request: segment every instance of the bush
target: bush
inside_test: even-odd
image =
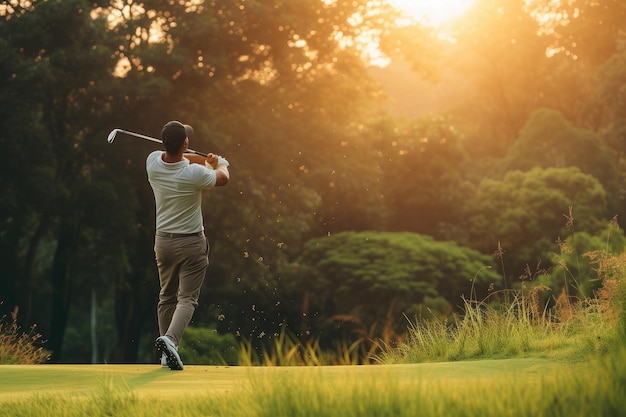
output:
[[[201,328],[187,327],[183,340],[179,349],[181,356],[186,364],[207,365],[237,365],[239,357],[239,348],[234,335],[230,334],[222,335],[218,334],[215,330],[207,328]]]

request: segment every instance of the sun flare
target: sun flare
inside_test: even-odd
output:
[[[425,24],[433,26],[438,26],[454,19],[460,16],[472,6],[476,0],[389,0],[389,3],[405,13],[410,17]]]

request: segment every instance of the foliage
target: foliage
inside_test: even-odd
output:
[[[90,296],[82,297],[75,302],[75,307],[71,310],[68,320],[69,325],[66,330],[64,345],[64,355],[77,363],[113,363],[119,360],[117,354],[118,343],[116,335],[114,299],[111,295],[103,293],[97,294],[92,290]]]
[[[620,51],[611,56],[603,66],[600,75],[601,81],[597,87],[596,93],[592,104],[604,110],[598,116],[597,122],[600,128],[608,147],[612,149],[622,156],[624,146],[623,139],[623,133],[626,128],[626,109],[625,98],[626,92],[621,88],[626,81],[626,51]]]
[[[503,273],[510,285],[509,275],[516,277],[522,276],[528,262],[533,266],[538,265],[544,269],[549,269],[552,261],[551,256],[553,244],[558,237],[566,234],[568,224],[572,222],[575,214],[576,219],[581,219],[576,225],[576,231],[584,231],[594,234],[602,230],[606,213],[606,194],[604,188],[595,177],[585,174],[577,167],[568,168],[535,168],[526,172],[517,171],[507,172],[503,178],[482,180],[475,193],[464,208],[465,216],[463,220],[466,236],[459,240],[467,245],[484,253],[489,253],[501,248],[509,254],[506,260],[506,267]]]
[[[118,271],[126,266],[122,243],[134,232],[132,218],[125,215],[132,211],[134,200],[124,186],[118,190],[110,172],[104,170],[99,154],[104,142],[93,143],[90,138],[101,133],[110,91],[106,89],[114,63],[111,47],[112,38],[106,34],[104,20],[94,19],[86,12],[91,6],[80,0],[61,2],[34,2],[14,4],[10,13],[3,16],[0,26],[3,50],[11,59],[3,66],[2,96],[9,99],[9,106],[2,116],[3,133],[0,140],[15,162],[6,167],[14,180],[3,182],[2,194],[9,196],[8,204],[3,206],[2,245],[11,249],[3,252],[3,268],[0,273],[9,293],[7,308],[19,305],[24,313],[20,318],[26,322],[40,322],[54,359],[61,358],[64,334],[72,298],[67,295],[70,287],[77,291],[102,285],[102,280],[85,270]],[[42,259],[41,253],[49,254],[44,268],[35,269],[35,261]],[[102,227],[103,217],[112,222],[106,227]],[[96,261],[93,253],[99,254]],[[122,180],[117,184],[128,184]]]
[[[559,242],[559,253],[553,256],[555,267],[547,271],[538,273],[536,283],[551,288],[552,294],[556,296],[564,291],[568,296],[583,299],[592,298],[604,284],[604,278],[601,274],[602,266],[597,264],[607,258],[618,258],[626,246],[626,238],[622,229],[613,222],[602,232],[594,235],[584,232],[576,232],[566,239]]]
[[[472,288],[485,290],[490,283],[498,282],[501,278],[489,269],[490,259],[486,256],[451,242],[436,241],[431,237],[408,233],[372,232],[345,232],[308,241],[300,255],[285,273],[293,286],[300,288],[305,293],[302,314],[308,316],[307,326],[311,326],[313,333],[343,332],[345,338],[352,333],[373,340],[380,338],[386,342],[391,342],[404,333],[401,319],[403,312],[408,314],[427,297],[441,296],[453,305],[457,294],[465,292],[469,295]],[[312,314],[318,311],[326,313],[316,318]]]
[[[570,123],[557,111],[546,109],[539,109],[534,111],[519,133],[519,138],[509,150],[503,161],[503,172],[518,170],[523,171],[528,171],[535,167],[550,168],[578,167],[585,173],[593,176],[605,184],[611,179],[615,177],[612,154],[602,145],[597,136],[590,130],[577,128]]]
[[[455,116],[463,121],[464,130],[472,139],[469,151],[478,158],[501,158],[515,141],[518,132],[534,109],[541,106],[542,101],[551,99],[550,95],[545,93],[548,79],[555,70],[554,61],[546,60],[545,51],[548,42],[537,35],[538,23],[524,10],[525,0],[478,0],[454,29],[453,33],[458,42],[450,48],[447,62],[450,68],[459,73],[461,85],[467,83],[452,100],[450,107]],[[566,94],[561,88],[559,94]]]
[[[539,283],[529,288],[524,284],[520,290],[497,292],[482,300],[465,299],[465,313],[455,320],[440,319],[428,320],[417,320],[410,326],[408,339],[396,349],[387,349],[381,356],[381,361],[388,363],[411,363],[429,361],[447,361],[477,358],[509,357],[535,355],[566,359],[589,358],[625,347],[624,330],[625,259],[623,254],[615,255],[604,250],[594,252],[589,255],[597,265],[602,285],[598,291],[591,296],[575,301],[564,293],[551,306],[543,302],[541,293],[551,289]],[[512,302],[501,302],[505,295],[513,296]]]
[[[469,164],[467,153],[453,117],[436,116],[432,115],[416,120],[407,121],[388,119],[380,120],[366,132],[378,149],[378,163],[381,169],[381,177],[380,200],[384,202],[383,208],[388,211],[381,225],[381,230],[394,231],[409,231],[437,237],[442,235],[442,230],[446,226],[457,222],[463,202],[471,193],[472,187],[468,185],[469,181],[463,177],[464,170]]]
[[[514,170],[527,171],[535,167],[550,168],[578,167],[581,171],[598,179],[606,191],[607,207],[607,212],[616,215],[622,214],[623,198],[620,191],[623,187],[618,170],[618,160],[615,155],[614,149],[601,140],[602,135],[591,130],[577,127],[563,117],[562,113],[548,109],[537,109],[532,114],[519,133],[519,139],[509,150],[506,156],[502,161],[501,174]]]
[[[179,352],[185,364],[194,365],[236,365],[239,357],[239,351],[237,342],[233,334],[229,334],[223,335],[219,334],[213,329],[193,327],[191,326],[186,329],[184,337],[179,348]]]
[[[615,40],[620,38],[624,20],[626,16],[626,8],[621,0],[607,0],[600,3],[593,0],[573,0],[566,2],[554,2],[547,0],[532,0],[529,4],[533,13],[543,20],[542,35],[551,40],[551,48],[554,52],[562,53],[575,60],[586,60],[597,65],[602,63],[619,50],[621,44]]]
[[[600,81],[597,87],[592,101],[588,107],[596,109],[591,119],[596,126],[601,138],[608,148],[612,149],[617,157],[617,172],[614,179],[615,184],[610,190],[613,203],[611,207],[614,213],[621,218],[624,216],[624,208],[626,204],[626,195],[624,178],[626,178],[626,162],[624,154],[624,137],[626,137],[626,93],[622,87],[626,81],[626,51],[619,51],[609,58],[602,68],[599,75]]]

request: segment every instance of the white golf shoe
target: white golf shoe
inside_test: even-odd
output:
[[[163,356],[165,356],[165,360],[168,367],[172,370],[183,370],[183,364],[177,351],[176,347],[172,341],[166,336],[161,336],[156,339],[155,346],[158,352]]]

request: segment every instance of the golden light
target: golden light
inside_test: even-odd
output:
[[[393,6],[405,13],[410,17],[418,21],[431,26],[439,26],[455,19],[459,17],[471,7],[477,0],[388,0]]]

